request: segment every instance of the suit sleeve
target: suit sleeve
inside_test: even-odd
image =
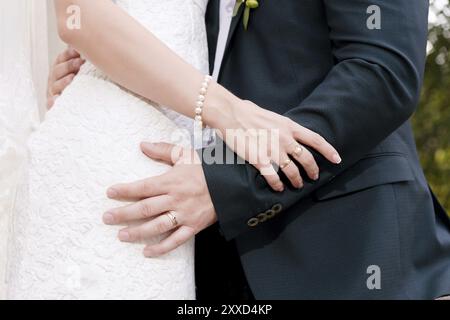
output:
[[[355,0],[347,1],[323,0],[330,32],[335,64],[325,79],[302,103],[284,115],[323,136],[339,151],[343,159],[342,166],[333,166],[320,156],[315,154],[321,169],[321,179],[315,183],[306,183],[302,190],[287,189],[282,193],[273,192],[254,168],[248,164],[211,164],[204,162],[203,166],[205,175],[223,234],[229,240],[253,229],[248,224],[249,220],[270,209],[275,205],[284,210],[297,203],[359,160],[409,119],[417,105],[421,88],[426,55],[428,0],[397,0],[393,1],[377,0]],[[370,29],[365,22],[370,15],[366,12],[371,5],[375,10],[380,9],[381,29]],[[222,150],[208,148],[203,150],[203,154],[225,153],[232,152],[224,145]]]

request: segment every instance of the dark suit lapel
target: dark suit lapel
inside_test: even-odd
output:
[[[220,0],[210,0],[208,6],[206,14],[206,20],[208,39],[210,69],[211,75],[213,72],[214,66],[217,47],[218,36],[220,27]],[[244,10],[245,5],[242,5],[239,11],[236,16],[232,19],[228,36],[225,49],[224,56],[225,57],[229,49],[230,43],[239,25],[242,25],[242,18]]]

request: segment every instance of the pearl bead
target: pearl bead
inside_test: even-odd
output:
[[[195,127],[200,127],[201,130],[203,127],[203,120],[202,116],[204,104],[210,83],[213,78],[212,76],[206,75],[201,85],[201,87],[199,91],[199,95],[196,102],[195,115],[196,113],[195,120]]]

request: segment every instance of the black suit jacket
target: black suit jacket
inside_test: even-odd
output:
[[[252,11],[248,31],[242,27],[242,9],[233,20],[228,44],[218,81],[239,97],[286,116],[320,134],[335,146],[344,159],[341,166],[333,166],[316,153],[322,176],[318,182],[307,182],[301,191],[289,188],[282,193],[274,193],[251,165],[204,164],[204,172],[219,219],[220,231],[226,240],[235,242],[248,280],[256,299],[338,298],[431,298],[450,293],[450,229],[448,217],[432,196],[419,163],[411,128],[408,120],[416,108],[422,83],[426,52],[428,0],[345,0],[261,0],[259,9]],[[218,30],[219,0],[210,0],[207,17],[211,64],[214,58]],[[367,8],[377,4],[381,10],[381,29],[370,30],[366,24],[368,17]],[[373,270],[380,270],[381,288],[371,288]]]

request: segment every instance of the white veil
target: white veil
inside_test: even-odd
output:
[[[0,1],[0,299],[4,298],[4,280],[6,260],[7,235],[17,184],[26,155],[26,141],[29,135],[39,122],[39,99],[42,103],[48,68],[46,1],[38,0],[15,0],[13,1]]]

